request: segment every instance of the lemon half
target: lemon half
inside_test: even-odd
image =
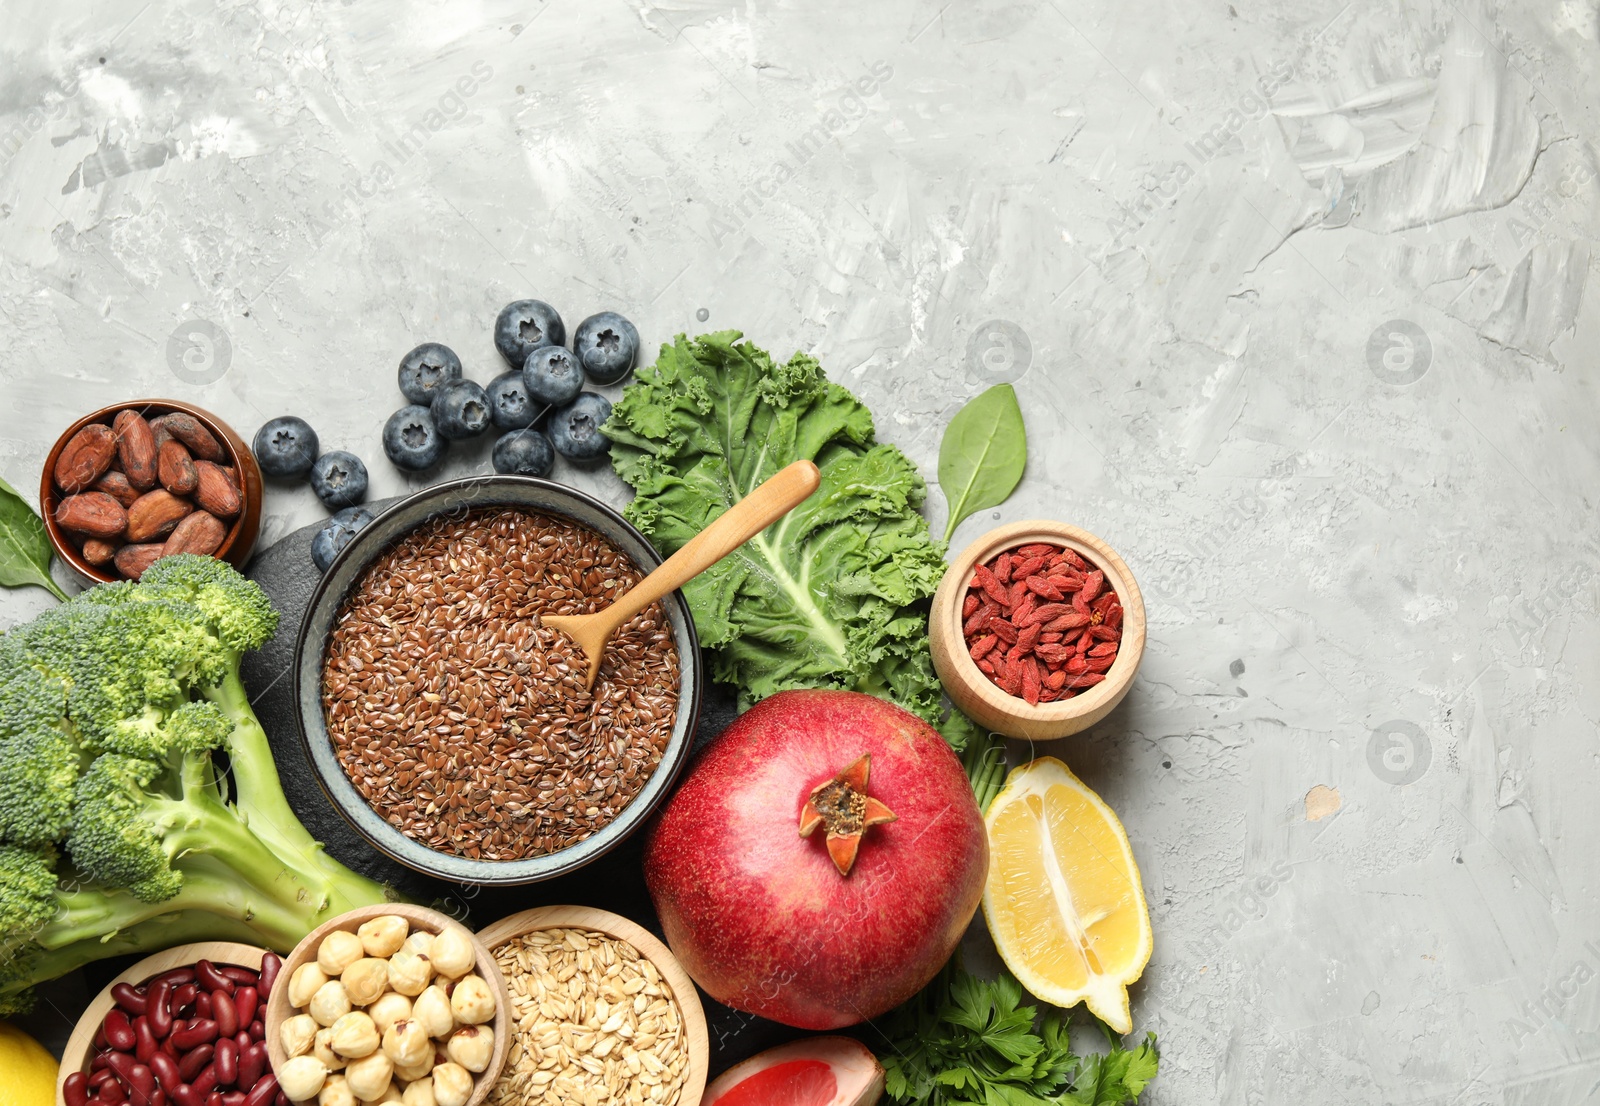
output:
[[[1004,963],[1030,993],[1042,1000],[1066,1008],[1083,1001],[1089,1010],[1121,1035],[1132,1031],[1127,986],[1139,978],[1152,953],[1152,933],[1140,876],[1125,830],[1109,807],[1057,758],[1045,757],[1013,770],[985,816],[992,855],[982,904],[989,928]]]

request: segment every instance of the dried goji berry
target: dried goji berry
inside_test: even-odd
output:
[[[1032,543],[1019,548],[1016,553],[1023,556],[1038,556],[1042,558],[1049,558],[1055,556],[1059,551],[1057,547],[1047,543]]]
[[[1081,593],[1085,601],[1091,601],[1099,596],[1104,582],[1104,573],[1098,570],[1085,574],[1083,587]]]
[[[1069,606],[1065,612],[1047,622],[1044,626],[1047,631],[1065,632],[1080,628],[1089,624],[1091,616],[1086,613],[1076,611]]]
[[[1010,584],[1012,580],[1012,556],[1008,553],[1002,553],[995,561],[993,565],[994,576],[1002,584]]]
[[[1092,657],[1098,657],[1115,655],[1117,651],[1117,643],[1113,642],[1105,642],[1092,646],[1089,651],[1088,655]]]
[[[1030,593],[1026,593],[1022,601],[1013,608],[1010,620],[1012,624],[1020,629],[1033,624],[1038,620],[1034,613],[1036,608],[1036,597]]]
[[[1041,681],[1038,667],[1032,661],[1024,661],[1021,666],[1023,698],[1030,704],[1037,704],[1039,700]]]
[[[995,673],[995,668],[993,664],[990,660],[986,659],[978,662],[978,667],[988,676],[993,677]]]
[[[1119,642],[1121,636],[1120,629],[1103,624],[1087,628],[1094,640],[1105,642]]]
[[[1088,671],[1089,668],[1087,659],[1081,655],[1074,654],[1064,665],[1064,671],[1070,675],[1078,675]]]
[[[997,618],[992,620],[987,629],[995,634],[1008,645],[1015,644],[1019,632],[1016,627],[1003,619]]]
[[[1038,643],[1043,628],[1037,622],[1029,625],[1019,633],[1019,637],[1015,648],[1025,653],[1033,650]]]
[[[1066,681],[1066,686],[1075,690],[1079,690],[1096,685],[1105,679],[1105,674],[1097,672],[1090,672],[1080,675],[1071,677]]]
[[[1017,558],[1012,564],[1012,581],[1024,580],[1035,574],[1044,566],[1046,558],[1041,556]]]
[[[1115,655],[1106,655],[1108,656],[1093,657],[1087,658],[1088,664],[1088,670],[1092,672],[1105,672],[1113,665],[1116,659]]]
[[[1048,601],[1059,601],[1064,597],[1064,593],[1046,576],[1035,575],[1026,579],[1025,584],[1032,593]]]
[[[1084,597],[1085,593],[1082,591],[1074,594],[1072,600],[1072,608],[1087,619],[1092,616],[1092,611]]]
[[[963,620],[970,618],[977,610],[981,601],[977,593],[969,591],[963,602],[962,615]]]
[[[969,650],[970,655],[975,661],[983,658],[998,644],[999,640],[995,635],[990,634],[978,638],[971,646]]]
[[[1068,675],[1063,671],[1055,671],[1046,676],[1043,682],[1050,690],[1062,690]]]

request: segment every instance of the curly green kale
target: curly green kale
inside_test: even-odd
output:
[[[702,644],[710,651],[715,678],[735,685],[748,703],[788,688],[839,687],[880,694],[933,721],[940,716],[940,689],[926,643],[926,606],[944,571],[943,544],[933,539],[919,510],[927,488],[912,463],[895,447],[875,442],[871,412],[846,389],[827,380],[815,359],[801,352],[781,363],[731,330],[664,345],[654,367],[640,369],[606,424],[615,470],[639,493],[625,514],[648,536],[670,554],[782,467],[800,459],[814,460],[821,472],[821,489],[790,514],[685,586]]]

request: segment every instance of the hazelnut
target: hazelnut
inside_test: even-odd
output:
[[[328,982],[329,976],[314,962],[309,962],[296,969],[289,981],[288,999],[292,1007],[302,1009],[306,1007],[317,990]]]
[[[412,1083],[419,1080],[426,1082],[428,1077],[436,1063],[443,1058],[442,1054],[435,1054],[434,1049],[430,1048],[422,1061],[414,1065],[395,1065],[394,1077],[407,1083]]]
[[[392,1082],[378,1099],[363,1102],[363,1106],[395,1106],[403,1101],[401,1089]]]
[[[322,985],[311,998],[308,1009],[309,1014],[321,1025],[325,1027],[333,1025],[338,1019],[351,1011],[352,1004],[343,983],[337,980],[330,980]]]
[[[314,1018],[307,1014],[299,1014],[286,1019],[280,1028],[280,1043],[285,1053],[291,1058],[309,1054],[319,1027]]]
[[[437,1106],[433,1091],[432,1079],[419,1079],[408,1084],[402,1096],[403,1106]]]
[[[470,939],[461,927],[448,924],[435,938],[429,956],[435,970],[442,975],[453,978],[464,975],[472,969],[476,960],[475,950]]]
[[[464,1106],[473,1091],[473,1075],[460,1065],[452,1062],[436,1065],[432,1072],[433,1093],[437,1106]]]
[[[429,1037],[441,1039],[447,1036],[456,1023],[449,998],[441,986],[435,984],[425,989],[415,1000],[412,1006],[412,1018],[420,1023]]]
[[[430,1036],[421,1023],[415,1020],[400,1020],[392,1024],[383,1035],[383,1050],[396,1065],[414,1066],[432,1055],[433,1045]]]
[[[290,1058],[276,1069],[279,1088],[291,1100],[301,1102],[309,1100],[317,1096],[322,1089],[329,1074],[327,1067],[313,1056],[301,1055]]]
[[[433,934],[423,930],[415,930],[407,937],[403,947],[413,953],[419,955],[430,955],[433,942],[435,938]]]
[[[324,938],[318,948],[316,958],[318,966],[330,977],[337,977],[349,966],[364,955],[364,950],[361,940],[356,934],[336,929]]]
[[[387,958],[397,952],[405,943],[409,930],[407,920],[395,915],[386,915],[368,920],[358,927],[357,934],[368,957]]]
[[[456,1020],[464,1024],[479,1024],[489,1021],[495,1014],[495,1000],[486,982],[479,976],[467,975],[456,982],[450,993],[451,1008]]]
[[[395,1022],[412,1016],[413,1002],[408,997],[392,991],[384,994],[368,1007],[368,1013],[380,1033],[384,1032]]]
[[[330,1071],[341,1071],[346,1065],[346,1058],[331,1049],[332,1029],[325,1028],[318,1031],[314,1040],[311,1055],[322,1061]]]
[[[494,1036],[491,1028],[483,1025],[469,1025],[455,1031],[447,1041],[446,1052],[450,1059],[473,1073],[481,1073],[488,1068],[494,1049]]]
[[[395,991],[408,996],[417,996],[427,987],[433,976],[433,967],[429,956],[409,952],[403,949],[390,959],[388,971],[390,985]]]
[[[329,1074],[317,1098],[318,1106],[356,1106],[355,1097],[349,1088],[345,1076],[338,1074]]]
[[[350,1061],[345,1070],[345,1077],[352,1093],[365,1102],[380,1098],[391,1084],[393,1072],[393,1065],[389,1057],[379,1050],[361,1058]]]
[[[353,1003],[359,1006],[366,1006],[378,1000],[388,988],[388,960],[364,956],[346,967],[340,977]]]
[[[330,1044],[334,1051],[351,1060],[367,1056],[379,1047],[380,1038],[374,1022],[366,1012],[354,1011],[341,1016],[331,1027]]]

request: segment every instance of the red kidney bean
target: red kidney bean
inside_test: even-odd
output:
[[[269,996],[282,967],[282,959],[274,953],[268,952],[263,956],[257,989],[261,996]]]
[[[233,980],[236,984],[253,986],[257,985],[259,977],[257,972],[235,965],[222,965],[217,969],[222,974]]]
[[[222,1100],[222,1092],[213,1090],[206,1098],[203,1106],[221,1106]]]
[[[138,1015],[147,1013],[147,996],[130,984],[123,982],[115,985],[111,991],[111,996],[118,1006],[130,1014]]]
[[[196,980],[209,992],[223,991],[232,994],[236,987],[235,982],[224,974],[213,964],[209,960],[203,959],[195,964]]]
[[[180,1051],[215,1041],[217,1037],[218,1029],[217,1022],[203,1017],[192,1022],[184,1029],[175,1029],[169,1037]]]
[[[63,1083],[62,1092],[68,1106],[85,1106],[88,1099],[89,1083],[88,1076],[81,1071],[72,1073]]]
[[[280,1090],[275,1097],[274,1102],[274,1106],[293,1106],[290,1100],[284,1092]]]
[[[169,1001],[169,1005],[174,1017],[178,1016],[182,1010],[191,1005],[195,1000],[198,988],[193,982],[177,985],[172,991]]]
[[[141,1063],[149,1064],[150,1060],[159,1050],[160,1044],[150,1026],[149,1020],[146,1015],[139,1015],[133,1019],[132,1026],[135,1037],[135,1054]]]
[[[193,968],[183,967],[170,970],[152,978],[147,982],[147,986],[157,981],[163,981],[172,986],[177,986],[195,981],[196,976]]]
[[[278,1084],[275,1075],[267,1072],[250,1091],[246,1100],[246,1106],[267,1106],[278,1092]]]
[[[119,1052],[131,1053],[136,1044],[136,1038],[126,1012],[119,1008],[113,1008],[106,1016],[103,1024],[108,1044]]]
[[[231,1037],[240,1029],[237,1008],[232,995],[222,991],[216,991],[211,995],[212,1003],[212,1018],[216,1021],[219,1037]]]
[[[246,1031],[248,1032],[252,1040],[260,1040],[265,1038],[263,1019],[257,1018],[251,1022]]]
[[[99,1099],[110,1106],[117,1106],[125,1100],[126,1094],[122,1083],[116,1079],[112,1079],[101,1085],[97,1093]]]
[[[136,1064],[131,1068],[128,1079],[131,1086],[130,1101],[136,1106],[152,1106],[152,1100],[156,1089],[155,1078],[150,1068],[142,1064]]]
[[[222,1095],[222,1106],[244,1106],[248,1096],[245,1092],[237,1090],[227,1092]]]
[[[234,1003],[238,1016],[238,1021],[241,1026],[248,1026],[255,1018],[258,1011],[259,1001],[259,993],[257,987],[245,985],[239,988],[234,997]]]
[[[109,1046],[105,1036],[103,1023],[97,1029],[92,1041],[92,1046],[96,1049],[104,1049]]]
[[[182,1082],[177,1062],[164,1053],[157,1053],[149,1065],[159,1084],[170,1096]]]
[[[106,1055],[106,1051],[103,1047],[96,1051],[90,1065],[90,1071],[91,1075],[98,1073],[106,1069],[107,1064]]]
[[[235,1042],[239,1047],[241,1054],[253,1044],[254,1042],[248,1031],[242,1030],[233,1038]]]
[[[196,1093],[209,1095],[216,1087],[217,1081],[216,1065],[214,1061],[202,1069],[190,1083]]]
[[[131,1069],[137,1065],[137,1061],[131,1053],[116,1051],[105,1053],[108,1067],[124,1082],[131,1082]]]
[[[197,1018],[211,1018],[213,1011],[213,996],[204,990],[197,992],[195,1000],[195,1011]]]
[[[232,1038],[222,1038],[216,1043],[215,1052],[216,1082],[219,1086],[226,1087],[235,1085],[238,1075],[239,1048],[237,1044]]]
[[[188,1052],[180,1059],[178,1068],[181,1081],[185,1083],[191,1083],[195,1077],[212,1059],[215,1050],[211,1044],[201,1044]]]
[[[145,1014],[149,1021],[151,1031],[157,1039],[165,1038],[170,1031],[172,1020],[172,1010],[170,1006],[171,984],[165,981],[159,981],[149,986],[147,1008]]]
[[[117,1075],[108,1067],[101,1067],[100,1069],[92,1072],[89,1079],[89,1087],[96,1092],[106,1081],[115,1079]]]
[[[177,1059],[181,1056],[179,1051],[169,1035],[161,1044],[161,1051],[173,1059]]]
[[[203,1101],[201,1097],[196,1095],[192,1087],[186,1083],[180,1083],[171,1094],[172,1100],[179,1106],[202,1106]]]
[[[241,1052],[238,1063],[237,1087],[246,1091],[251,1090],[266,1069],[268,1058],[266,1042],[256,1042]]]
[[[167,1096],[164,1090],[157,1086],[152,1093],[150,1101],[150,1106],[167,1106],[168,1101]]]

